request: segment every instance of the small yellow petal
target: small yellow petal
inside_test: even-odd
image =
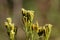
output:
[[[12,22],[11,18],[7,18],[7,22],[11,23]]]
[[[7,21],[6,23],[5,21],[5,25],[8,25]]]
[[[23,14],[26,14],[27,13],[27,9],[26,11],[23,7],[22,10]]]

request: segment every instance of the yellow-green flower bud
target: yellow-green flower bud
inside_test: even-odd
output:
[[[30,17],[30,21],[33,21],[34,16],[34,12],[35,11],[29,10],[27,11],[30,16],[28,17]]]
[[[10,23],[12,22],[11,18],[7,18],[7,22]]]
[[[22,9],[22,13],[24,17],[27,13],[27,9],[26,11],[23,7]]]
[[[10,39],[13,40],[14,40],[14,37],[15,33],[12,29],[11,31],[10,34]]]

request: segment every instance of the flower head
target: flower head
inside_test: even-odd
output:
[[[29,22],[29,21],[32,22],[34,17],[34,11],[31,10],[26,10],[22,8],[23,21],[24,20],[24,22]],[[28,18],[26,19],[26,18]],[[26,21],[27,20],[27,21]]]
[[[15,35],[17,31],[17,29],[14,24],[13,22],[12,24],[12,19],[11,18],[7,18],[7,22],[6,20],[5,24],[7,31],[7,33],[11,40],[13,40]]]
[[[37,31],[38,35],[41,36],[45,35],[45,29],[44,31],[43,27],[39,27]]]
[[[33,30],[37,31],[39,27],[38,22],[35,23],[37,24],[32,24],[32,30],[35,31]]]

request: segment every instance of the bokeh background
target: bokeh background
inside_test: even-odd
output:
[[[21,8],[25,8],[27,10],[34,10],[35,11],[34,16],[35,14],[33,23],[36,23],[34,22],[38,21],[39,25],[43,26],[43,25],[48,23],[53,25],[51,35],[49,39],[50,40],[60,40],[60,0],[0,0],[0,40],[9,40],[9,38],[6,32],[6,27],[5,29],[4,22],[5,22],[7,17],[11,17],[13,21],[15,24],[16,27],[17,25],[18,29],[16,37],[16,40],[25,40],[25,34],[23,28],[24,24],[23,26],[22,19]]]

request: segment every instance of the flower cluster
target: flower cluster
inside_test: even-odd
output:
[[[34,17],[34,11],[30,10],[26,10],[22,8],[22,12],[23,22],[25,26],[24,29],[25,27],[26,36],[26,40],[31,40],[33,39],[32,35],[32,27],[31,29],[33,19]],[[31,34],[31,36],[32,38],[30,38],[29,34]],[[28,38],[29,36],[29,39]]]
[[[44,26],[39,26],[38,22],[36,22],[35,24],[32,23],[34,17],[34,11],[31,10],[26,10],[22,8],[22,15],[23,17],[22,18],[23,18],[23,22],[25,26],[24,28],[25,28],[26,34],[27,35],[27,38],[26,38],[27,40],[39,40],[39,39],[41,36],[44,38],[44,40],[48,40],[50,34],[51,32],[52,25],[51,24],[45,24]],[[36,35],[37,34],[37,36]],[[30,36],[30,37],[29,36]],[[36,36],[36,37],[35,36]],[[29,38],[28,37],[29,37]]]
[[[31,23],[33,21],[34,15],[34,11],[30,10],[26,10],[22,8],[22,12],[23,18],[23,22],[26,23],[26,22]]]
[[[10,40],[14,40],[15,36],[17,32],[17,28],[15,26],[13,22],[12,24],[12,19],[10,18],[5,19],[7,20],[5,23],[5,28],[6,26],[8,37],[9,35]]]
[[[24,30],[26,34],[26,40],[40,40],[40,38],[43,38],[43,40],[48,40],[51,32],[52,26],[51,24],[46,24],[43,26],[39,26],[38,22],[34,23],[33,22],[34,15],[34,11],[30,10],[25,10],[23,7],[22,9],[22,20],[25,27],[24,26]],[[15,40],[15,36],[17,33],[17,29],[14,24],[13,22],[12,24],[12,19],[11,18],[7,18],[5,24],[6,30],[7,28],[7,33],[10,39],[11,40]]]
[[[51,32],[52,26],[51,24],[46,24],[43,26],[37,26],[37,23],[35,26],[33,23],[32,27],[33,28],[31,29],[37,33],[39,37],[43,36],[44,40],[48,40]]]

